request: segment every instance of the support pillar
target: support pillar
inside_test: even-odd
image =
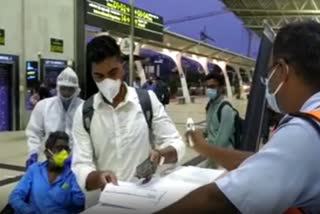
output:
[[[200,58],[196,61],[200,63],[200,64],[203,68],[206,75],[210,74],[209,73],[208,64],[208,59],[204,57]]]
[[[144,69],[142,65],[142,62],[139,60],[135,62],[135,64],[137,68],[137,72],[139,77],[140,77],[141,81],[141,85],[143,85],[146,81],[146,77]],[[141,46],[140,42],[138,45],[137,43],[135,50],[134,55],[140,55]]]
[[[233,69],[234,68],[236,72],[236,74],[238,78],[240,89],[240,98],[242,97],[243,93],[243,82],[242,77],[240,71],[240,67],[236,65],[232,65]]]
[[[171,56],[175,62],[176,63],[180,78],[181,84],[183,95],[185,99],[186,103],[191,103],[190,93],[189,92],[186,79],[184,73],[182,66],[181,60],[182,54],[180,53],[178,53],[174,55],[176,56]]]
[[[227,73],[226,64],[224,61],[218,61],[214,60],[213,63],[219,66],[221,69],[225,78],[226,88],[227,92],[227,96],[228,98],[232,98],[232,96],[233,96],[230,82],[229,77]]]

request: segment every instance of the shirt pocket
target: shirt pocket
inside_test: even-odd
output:
[[[123,145],[121,146],[125,146],[127,148],[134,149],[138,148],[143,145],[144,139],[145,139],[145,135],[148,134],[148,126],[146,125],[146,121],[144,115],[142,111],[137,111],[130,115],[123,125],[121,125],[121,134],[123,137]]]

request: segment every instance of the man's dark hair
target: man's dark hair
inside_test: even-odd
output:
[[[215,73],[209,73],[205,78],[206,81],[211,80],[216,80],[219,84],[221,86],[225,86],[225,80],[224,75]]]
[[[290,65],[296,70],[297,74],[303,79],[306,84],[311,85],[315,89],[320,89],[320,24],[314,21],[306,21],[304,22],[300,22],[289,24],[280,29],[277,35],[274,43],[273,52],[273,56],[274,60],[282,58]]]
[[[40,100],[47,98],[48,98],[50,97],[50,93],[48,88],[44,85],[41,85],[39,88],[39,89],[38,93],[39,91]]]
[[[115,39],[110,36],[104,35],[100,36],[98,36],[90,41],[87,45],[87,62],[89,66],[93,63],[99,63],[101,62],[107,58],[114,57],[118,57],[120,60],[122,56],[120,48]]]
[[[141,81],[141,79],[138,75],[137,77],[135,77],[136,82],[137,81]]]
[[[53,147],[57,141],[58,140],[66,140],[64,141],[69,142],[69,138],[68,134],[64,133],[66,132],[59,131],[54,132],[50,133],[50,134],[46,142],[45,146],[48,150],[49,147],[49,149]]]

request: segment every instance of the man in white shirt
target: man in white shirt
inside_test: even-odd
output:
[[[124,74],[120,48],[114,39],[106,35],[102,35],[95,38],[87,45],[87,62],[91,68],[93,78],[100,92],[94,95],[93,105],[94,113],[91,120],[90,134],[85,130],[83,119],[83,105],[76,112],[73,131],[75,142],[73,154],[72,168],[82,189],[89,191],[103,188],[107,183],[111,182],[116,183],[117,180],[126,181],[130,181],[134,178],[136,167],[148,158],[157,166],[162,159],[166,163],[175,163],[180,161],[185,151],[185,145],[182,139],[171,120],[166,113],[163,106],[158,100],[155,94],[149,90],[149,94],[153,113],[151,135],[155,144],[157,149],[153,149],[150,142],[148,126],[144,113],[140,104],[136,89],[128,86],[122,81]]]

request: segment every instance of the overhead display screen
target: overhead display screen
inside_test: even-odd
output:
[[[5,45],[5,30],[4,29],[0,29],[0,45],[3,46]]]
[[[63,50],[64,45],[63,40],[59,39],[51,38],[50,41],[50,51],[53,52],[57,53],[61,53],[65,52]]]
[[[27,87],[32,87],[34,83],[36,83],[38,80],[38,62],[36,61],[27,61],[26,64],[26,75]]]
[[[86,24],[93,25],[101,27],[105,30],[109,30],[123,33],[128,34],[130,33],[130,25],[131,21],[130,14],[131,8],[128,4],[120,2],[116,0],[86,0]],[[159,16],[144,10],[137,8],[134,9],[135,19],[134,21],[135,25],[135,36],[147,39],[158,41],[163,41],[163,18]]]

